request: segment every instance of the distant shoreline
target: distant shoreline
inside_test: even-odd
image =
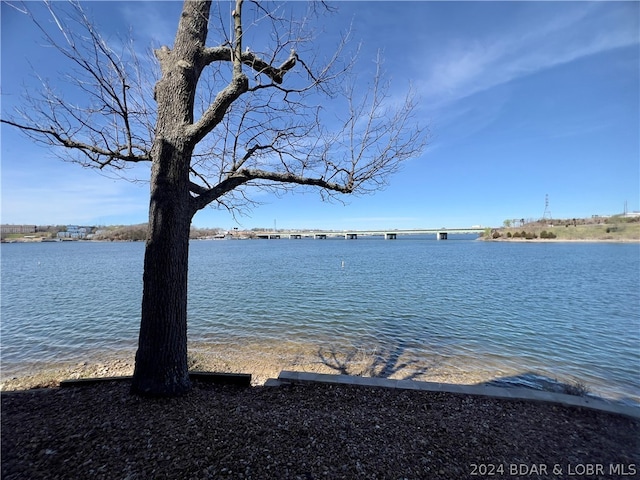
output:
[[[553,238],[541,238],[537,235],[536,238],[506,237],[504,233],[500,233],[500,237],[496,238],[486,235],[478,237],[477,240],[490,242],[543,243],[640,243],[640,234],[636,237],[622,236],[615,238],[600,238],[596,237],[592,238],[565,238],[561,237]],[[24,237],[22,238],[16,238],[2,239],[1,243],[5,244],[18,243],[64,243],[71,242],[94,243],[120,243],[143,242],[146,240],[114,239],[73,239],[57,240],[38,237],[34,238]],[[231,239],[246,240],[259,240],[255,238],[243,237],[231,238]],[[221,240],[219,239],[190,239],[199,241],[206,240]],[[493,229],[492,232],[504,232],[500,229]],[[406,236],[411,238],[411,235]],[[337,236],[336,239],[341,239]]]
[[[516,243],[640,243],[640,238],[630,238],[608,239],[577,239],[557,238],[553,239],[537,238],[532,239],[514,238],[501,238],[495,239],[482,237],[478,240],[491,242]]]
[[[608,216],[596,216],[585,218],[577,218],[528,220],[522,219],[505,220],[503,226],[483,228],[478,225],[469,227],[485,241],[523,241],[615,243],[640,243],[640,212]],[[28,243],[72,241],[119,242],[146,241],[147,233],[147,224],[95,227],[97,226],[55,226],[9,225],[3,224],[1,242],[6,243]],[[349,230],[289,229],[261,229],[255,228],[248,230],[212,228],[199,228],[191,226],[190,238],[194,240],[246,239],[294,236],[298,239],[320,233],[324,234],[331,232],[337,236],[345,236]],[[351,230],[365,238],[374,231],[403,236],[417,231],[389,228],[363,231]],[[421,229],[435,233],[452,235],[464,228],[448,228],[444,226],[440,229]]]
[[[486,241],[548,242],[614,243],[640,243],[640,217],[628,217],[619,216],[608,218],[603,221],[599,219],[544,220],[520,224],[506,221],[504,227],[492,229],[487,229],[481,239]]]
[[[640,238],[601,239],[565,239],[561,238],[551,239],[544,239],[538,238],[532,239],[510,238],[501,238],[495,239],[484,237],[479,237],[476,241],[503,243],[599,243],[640,244]],[[121,240],[66,240],[65,242],[96,243],[130,243],[135,242],[142,243],[145,241]],[[13,239],[8,241],[4,240],[0,243],[5,244],[48,243],[64,243],[60,242],[43,241],[39,239]],[[202,241],[197,239],[191,239],[194,240]]]

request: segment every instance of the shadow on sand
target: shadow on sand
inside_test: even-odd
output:
[[[380,378],[389,378],[409,380],[429,381],[428,375],[430,368],[437,366],[435,362],[430,365],[411,359],[407,359],[407,346],[402,342],[392,348],[369,351],[365,349],[352,347],[348,349],[332,347],[325,349],[318,349],[317,356],[323,365],[333,370],[338,374],[347,375]],[[607,399],[591,391],[588,385],[580,381],[570,382],[562,382],[555,378],[531,371],[527,371],[514,375],[494,378],[488,381],[476,383],[480,385],[508,388],[527,388],[535,390],[599,399],[633,407],[640,407],[640,403],[635,398],[625,397],[614,399]]]
[[[405,343],[400,343],[392,348],[380,348],[370,351],[364,349],[352,348],[346,350],[333,347],[326,349],[319,348],[317,354],[321,363],[339,374],[380,378],[389,378],[393,376],[406,380],[414,380],[426,374],[430,367],[413,360],[402,360],[407,350]]]
[[[499,377],[486,382],[479,383],[479,385],[495,386],[500,387],[512,388],[516,387],[521,388],[528,388],[536,390],[586,397],[596,398],[601,400],[610,401],[594,393],[590,390],[588,385],[580,381],[570,383],[562,382],[554,378],[534,372],[525,372],[517,375]],[[621,397],[613,402],[634,407],[640,407],[640,403],[636,399],[628,397]]]

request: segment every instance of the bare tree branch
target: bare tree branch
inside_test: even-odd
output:
[[[235,44],[231,47],[221,47],[205,49],[200,58],[200,69],[216,61],[228,60],[233,62],[233,77],[227,86],[219,92],[215,99],[202,115],[200,119],[186,132],[192,139],[194,143],[198,143],[220,123],[232,103],[249,90],[248,77],[242,72],[242,65],[248,65],[259,74],[265,74],[276,84],[281,84],[285,74],[295,66],[297,57],[296,52],[292,49],[289,58],[276,68],[267,63],[252,52],[242,52],[242,45],[243,32],[241,15],[243,0],[236,0],[236,8],[232,13],[235,32]]]
[[[410,92],[401,102],[391,98],[388,84],[383,82],[380,58],[371,83],[371,88],[361,93],[357,76],[344,86],[339,97],[347,102],[346,116],[338,128],[332,129],[323,128],[323,108],[310,107],[286,94],[280,100],[271,93],[259,103],[254,99],[244,100],[244,109],[228,112],[237,121],[236,127],[232,130],[231,123],[226,123],[226,132],[233,136],[233,148],[230,152],[211,151],[212,158],[232,157],[234,162],[226,162],[226,173],[220,172],[220,178],[226,181],[234,177],[240,186],[249,183],[271,189],[286,191],[297,185],[319,187],[323,197],[355,192],[363,193],[372,192],[384,187],[388,177],[400,168],[402,161],[417,156],[427,143],[427,132],[415,117],[416,103]],[[219,189],[198,190],[195,204],[200,208],[226,192]],[[206,161],[201,161],[200,167],[206,166]],[[260,122],[255,118],[268,119]]]
[[[42,88],[40,95],[26,94],[23,108],[17,110],[14,117],[2,118],[2,122],[16,127],[35,141],[48,145],[66,148],[81,154],[76,160],[84,166],[91,166],[102,169],[108,166],[121,169],[129,162],[149,161],[153,114],[146,98],[145,87],[148,83],[140,72],[141,67],[135,52],[128,41],[122,54],[117,54],[102,38],[77,2],[69,2],[69,9],[63,14],[75,25],[76,30],[69,29],[52,2],[45,2],[46,8],[63,40],[58,41],[25,5],[24,11],[44,35],[46,41],[67,59],[71,67],[64,76],[65,80],[87,99],[85,106],[77,106],[65,98],[40,77]]]
[[[379,66],[370,82],[371,88],[365,91],[356,77],[351,74],[359,48],[344,61],[349,31],[337,43],[335,52],[322,62],[308,45],[313,45],[314,36],[308,33],[309,20],[305,18],[298,23],[262,2],[251,2],[256,12],[254,23],[242,19],[243,1],[237,0],[231,16],[232,28],[228,32],[222,14],[224,9],[218,5],[219,29],[223,43],[215,47],[206,47],[206,27],[199,34],[192,64],[180,59],[176,48],[162,47],[154,52],[162,71],[174,68],[181,72],[194,71],[196,81],[207,87],[198,90],[201,109],[196,120],[194,107],[185,115],[184,136],[194,148],[189,170],[191,177],[189,188],[193,196],[194,212],[213,202],[229,209],[252,202],[241,189],[249,185],[276,191],[287,191],[297,186],[318,186],[322,196],[347,193],[367,193],[381,188],[406,159],[417,156],[426,145],[427,133],[415,117],[416,102],[410,95],[402,101],[392,101]],[[20,112],[20,118],[3,118],[1,122],[17,127],[36,141],[77,151],[85,160],[78,160],[84,166],[123,168],[126,164],[151,160],[156,114],[153,110],[150,79],[132,47],[128,47],[125,58],[110,48],[97,32],[77,2],[72,2],[70,17],[81,33],[69,29],[52,3],[46,7],[63,39],[61,43],[34,18],[47,40],[78,69],[78,74],[67,74],[68,80],[86,95],[87,105],[76,106],[58,94],[44,80],[41,97],[28,97],[27,108]],[[244,25],[271,22],[274,45],[259,52],[243,47]],[[310,15],[318,15],[331,9],[313,3]],[[329,96],[333,102],[330,110],[318,100],[317,94]],[[225,82],[223,64],[230,65],[230,78]],[[245,69],[256,74],[251,85]],[[201,14],[193,7],[194,18]],[[188,8],[201,2],[189,2]],[[333,119],[341,119],[339,127]]]
[[[291,173],[284,173],[254,169],[242,169],[214,187],[210,189],[206,189],[194,183],[190,183],[190,190],[199,195],[194,200],[194,207],[198,210],[206,206],[232,190],[252,180],[258,180],[271,182],[275,182],[281,184],[291,184],[320,187],[321,188],[342,193],[349,193],[353,190],[349,184],[345,185],[329,182],[321,178],[315,178],[299,176]]]
[[[241,62],[252,69],[258,74],[264,74],[273,82],[280,85],[283,81],[285,73],[295,66],[297,55],[294,49],[292,50],[289,58],[282,63],[279,67],[275,67],[268,63],[259,56],[254,53],[249,51],[241,52]],[[232,62],[234,57],[232,48],[226,46],[219,46],[205,49],[201,57],[202,67],[207,66],[215,62],[225,61]]]
[[[65,136],[58,131],[53,129],[44,129],[16,123],[8,120],[0,119],[1,122],[18,128],[28,135],[32,133],[36,135],[33,137],[41,141],[43,137],[51,139],[51,144],[59,145],[67,148],[79,150],[94,162],[100,169],[110,164],[115,160],[120,160],[130,162],[136,162],[151,161],[147,155],[135,155],[132,153],[142,147],[129,144],[122,145],[119,151],[106,150],[94,145],[79,142]]]

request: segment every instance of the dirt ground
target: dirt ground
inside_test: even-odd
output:
[[[232,387],[197,383],[187,396],[169,399],[150,399],[130,395],[128,382],[122,381],[77,388],[47,388],[2,393],[1,450],[3,479],[160,479],[265,478],[286,479],[367,479],[558,478],[638,478],[640,471],[640,420],[596,411],[538,403],[450,394],[337,385],[301,385],[277,387]]]

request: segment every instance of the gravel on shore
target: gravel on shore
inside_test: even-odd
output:
[[[440,393],[319,384],[272,387],[235,387],[195,383],[193,390],[180,398],[150,399],[131,395],[126,380],[76,388],[46,388],[1,393],[1,475],[4,480],[25,479],[203,479],[226,478],[263,479],[366,479],[561,478],[637,478],[640,473],[640,420],[591,410],[539,403]]]
[[[640,398],[637,393],[622,391],[605,383],[588,383],[581,377],[565,376],[558,377],[556,373],[540,369],[530,372],[521,365],[515,364],[508,365],[498,359],[484,358],[480,361],[467,355],[452,355],[442,356],[435,352],[431,355],[416,356],[413,352],[390,350],[356,348],[345,345],[330,345],[324,348],[311,344],[264,341],[257,341],[244,344],[194,344],[190,346],[189,363],[190,370],[215,372],[251,374],[252,385],[261,386],[270,378],[276,378],[282,370],[288,370],[311,373],[322,373],[421,381],[466,385],[491,384],[501,380],[508,380],[510,384],[521,381],[523,385],[536,384],[535,388],[558,392],[573,393],[576,387],[583,388],[593,395],[613,401],[640,405]],[[0,391],[21,390],[46,387],[56,387],[62,380],[87,378],[129,376],[133,375],[135,351],[123,351],[108,357],[102,352],[75,361],[3,363],[0,378]]]
[[[346,347],[333,347],[323,350],[311,345],[291,344],[280,342],[254,343],[246,345],[227,345],[213,344],[191,348],[189,358],[189,369],[193,370],[251,374],[253,386],[262,386],[267,379],[277,377],[281,370],[292,370],[315,373],[336,373],[359,376],[372,376],[388,378],[409,379],[446,383],[473,384],[489,381],[495,378],[493,368],[483,369],[459,366],[465,364],[466,358],[458,359],[458,365],[441,366],[428,357],[419,362],[407,355],[391,359],[386,352],[360,350]],[[3,365],[0,390],[5,391],[57,386],[60,381],[67,379],[126,376],[133,375],[135,351],[109,358],[102,355],[78,362],[23,364],[19,370],[9,370]]]

